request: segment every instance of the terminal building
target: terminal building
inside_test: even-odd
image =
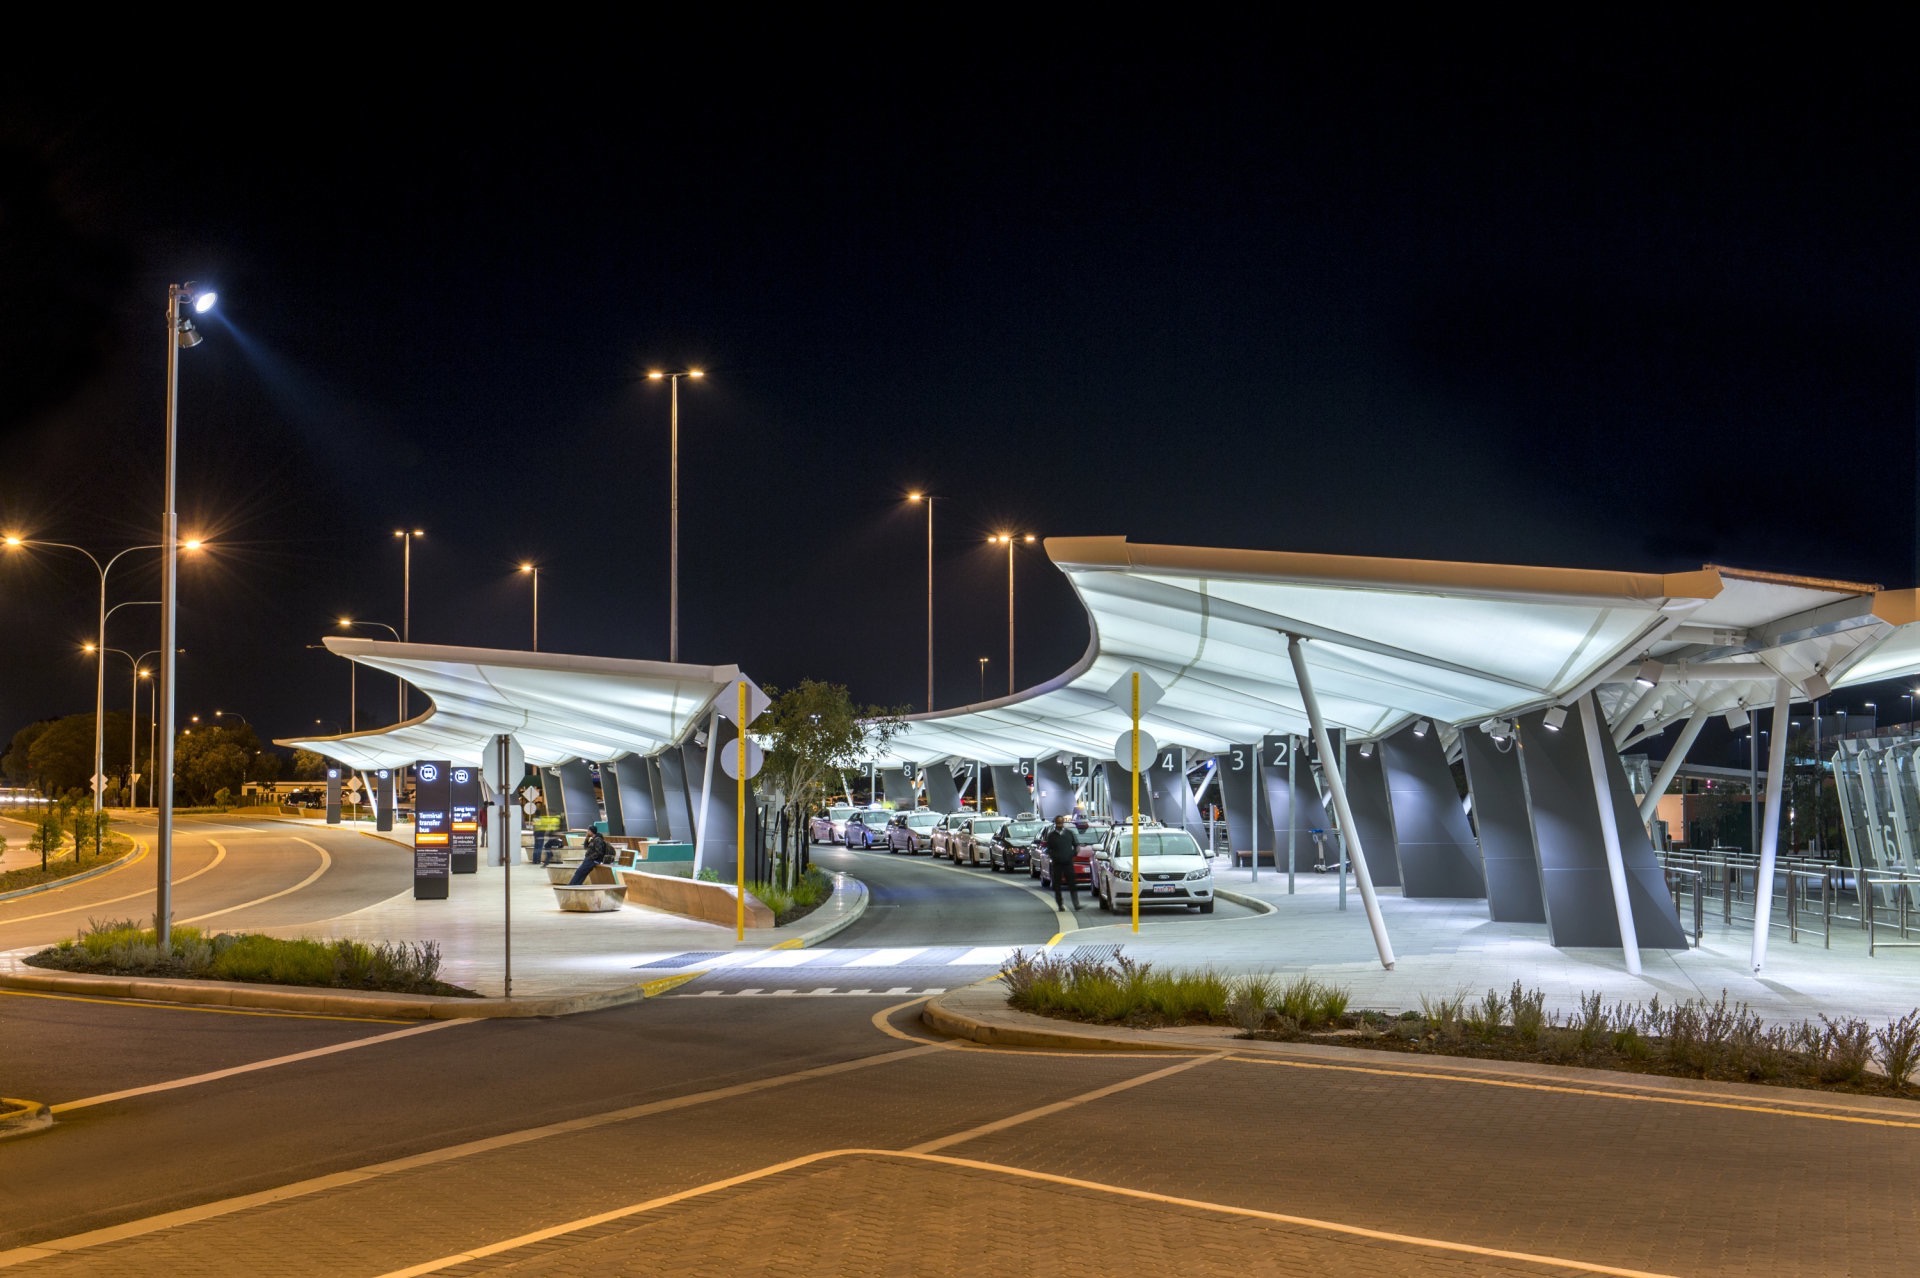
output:
[[[1484,901],[1489,921],[1541,928],[1554,946],[1617,948],[1636,972],[1641,949],[1685,949],[1690,925],[1676,901],[1673,859],[1660,856],[1654,810],[1707,723],[1788,722],[1792,707],[1852,686],[1920,673],[1920,592],[1714,566],[1663,574],[1133,544],[1122,537],[1049,538],[1045,549],[1084,605],[1092,639],[1078,663],[1036,687],[973,706],[911,716],[869,766],[889,800],[955,812],[990,788],[1003,810],[1131,812],[1135,675],[1142,690],[1141,815],[1211,836],[1204,813],[1220,809],[1234,856],[1298,872],[1349,863],[1382,964],[1394,963],[1379,894]],[[547,807],[575,827],[604,819],[610,832],[695,841],[699,863],[733,861],[734,785],[714,783],[714,749],[736,739],[722,696],[742,677],[739,669],[334,638],[332,652],[405,679],[433,701],[429,711],[392,729],[291,741],[355,769],[395,769],[427,757],[478,766],[490,740],[511,732],[540,774]],[[1920,819],[1913,750],[1851,741],[1835,756],[1854,868],[1911,878]],[[1722,857],[1717,873],[1748,876],[1755,971],[1764,965],[1778,877],[1787,732],[1773,731],[1764,767],[1761,845],[1740,865]],[[1665,763],[1637,781],[1621,758],[1671,731]]]

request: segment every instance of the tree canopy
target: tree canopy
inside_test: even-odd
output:
[[[783,691],[768,687],[771,705],[750,727],[769,746],[758,782],[763,791],[790,808],[806,809],[825,801],[828,780],[838,771],[862,762],[869,753],[884,748],[901,728],[906,707],[856,706],[844,685],[805,680]]]

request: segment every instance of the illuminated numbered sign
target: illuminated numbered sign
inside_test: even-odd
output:
[[[451,851],[451,767],[446,761],[422,761],[415,766],[414,821],[414,896],[415,900],[446,899],[450,891]]]
[[[920,772],[918,763],[910,761],[902,763],[900,770],[901,775],[910,782],[918,780]]]
[[[449,771],[450,813],[450,870],[455,874],[477,873],[480,794],[479,774],[477,769],[457,765]]]
[[[1229,747],[1225,759],[1225,765],[1228,771],[1238,773],[1249,770],[1256,764],[1256,748],[1250,745],[1234,745]]]
[[[1261,761],[1263,766],[1283,768],[1288,766],[1291,737],[1284,735],[1265,735],[1261,742]]]
[[[1036,770],[1036,759],[1032,757],[1022,757],[1017,760],[1017,770],[1024,776],[1030,777],[1034,775]]]
[[[1091,772],[1091,761],[1088,756],[1074,755],[1067,758],[1067,773],[1069,780],[1077,784],[1087,780]]]

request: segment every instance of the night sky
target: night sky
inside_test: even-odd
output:
[[[512,82],[479,71],[412,81],[402,97],[289,73],[236,81],[172,114],[126,89],[6,102],[0,117],[0,517],[11,530],[111,551],[158,536],[167,282],[196,279],[222,299],[181,366],[182,526],[218,547],[183,570],[181,715],[232,709],[273,737],[347,719],[347,664],[310,650],[340,613],[400,624],[400,527],[416,527],[412,635],[422,642],[524,647],[531,605],[520,559],[540,561],[543,650],[666,658],[668,397],[648,367],[706,368],[682,393],[682,658],[741,664],[765,684],[824,677],[880,704],[924,698],[924,525],[906,490],[937,492],[938,703],[953,705],[1005,690],[1005,557],[989,533],[1126,534],[1137,541],[1657,570],[1716,563],[1914,585],[1918,133],[1900,42],[1865,29],[1423,30],[1210,34],[1111,54],[1026,41],[911,59],[827,44],[776,62],[689,48]],[[94,577],[75,555],[18,552],[0,564],[0,735],[38,717],[91,709]],[[1058,674],[1088,642],[1073,594],[1036,546],[1018,552],[1021,686]],[[150,552],[116,569],[112,600],[157,598]],[[112,647],[154,649],[157,608],[119,612]],[[361,727],[391,721],[392,681],[361,679]],[[125,706],[127,666],[115,658],[108,707]]]

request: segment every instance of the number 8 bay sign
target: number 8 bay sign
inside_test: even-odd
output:
[[[450,891],[452,782],[450,765],[444,761],[423,761],[415,764],[414,829],[414,900],[447,899]]]

